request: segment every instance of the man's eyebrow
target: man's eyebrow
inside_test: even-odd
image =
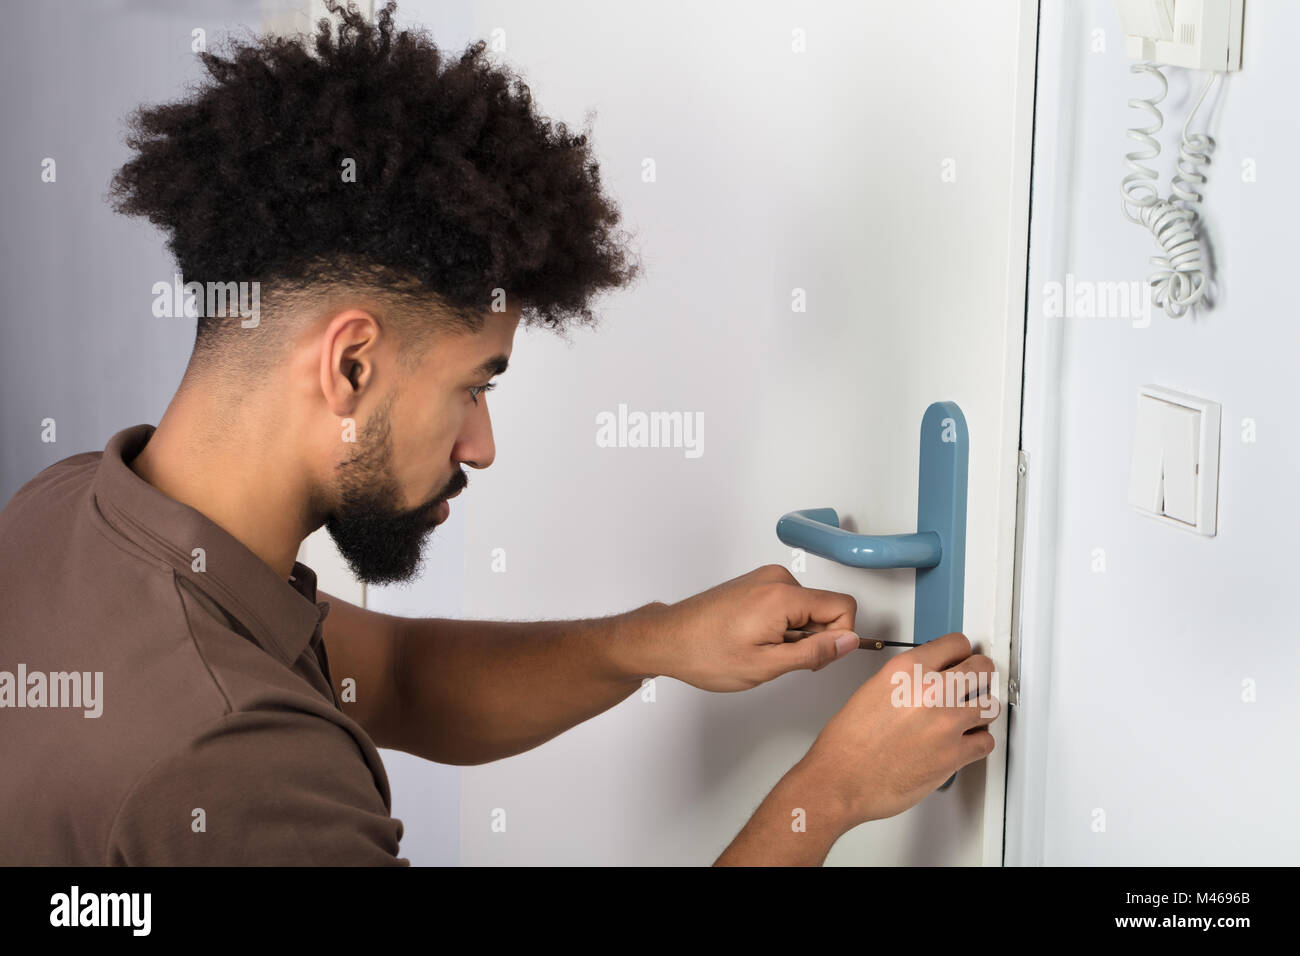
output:
[[[504,373],[508,366],[508,357],[504,354],[498,354],[486,360],[470,373],[475,377],[498,375]]]

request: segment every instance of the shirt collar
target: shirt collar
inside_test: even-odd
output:
[[[316,572],[295,560],[291,581],[286,581],[235,537],[197,510],[169,497],[132,471],[129,465],[156,429],[145,423],[122,430],[110,438],[98,466],[92,488],[100,513],[117,531],[142,548],[166,562],[176,573],[194,584],[249,630],[260,646],[291,666],[307,647],[330,605],[316,602]],[[202,570],[196,570],[198,548],[203,550]]]

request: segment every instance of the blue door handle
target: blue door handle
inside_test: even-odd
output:
[[[919,480],[917,532],[885,535],[854,534],[841,529],[837,511],[828,507],[797,510],[783,515],[776,524],[777,537],[785,544],[848,566],[863,568],[916,568],[913,643],[920,644],[962,629],[969,448],[968,428],[962,410],[953,402],[934,402],[924,411],[920,432]],[[955,775],[938,789],[947,789]]]
[[[920,433],[919,480],[917,532],[885,535],[857,534],[842,530],[836,510],[828,507],[803,509],[784,514],[776,524],[776,534],[783,543],[848,566],[863,568],[917,568],[913,643],[921,644],[962,628],[969,445],[969,435],[964,415],[955,402],[934,402],[924,412]]]
[[[784,543],[849,566],[864,568],[930,568],[939,564],[942,556],[942,542],[938,533],[929,531],[912,534],[878,535],[855,534],[840,529],[837,512],[832,508],[813,508],[795,511],[780,517],[777,526],[777,535]]]

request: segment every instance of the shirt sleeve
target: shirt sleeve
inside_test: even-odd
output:
[[[284,710],[229,713],[208,726],[179,751],[155,763],[136,783],[120,806],[108,838],[108,865],[353,866],[410,865],[397,855],[403,826],[388,813],[367,763],[347,729],[306,711]]]

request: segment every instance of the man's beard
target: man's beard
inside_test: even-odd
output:
[[[326,519],[325,526],[356,577],[367,584],[383,584],[410,580],[421,571],[424,540],[435,526],[435,515],[441,502],[464,487],[467,482],[464,472],[458,471],[450,486],[440,495],[413,509],[401,510],[393,506],[401,497],[399,486],[391,471],[393,451],[390,427],[391,400],[367,421],[358,444],[360,448],[357,455],[339,465],[341,504]]]

